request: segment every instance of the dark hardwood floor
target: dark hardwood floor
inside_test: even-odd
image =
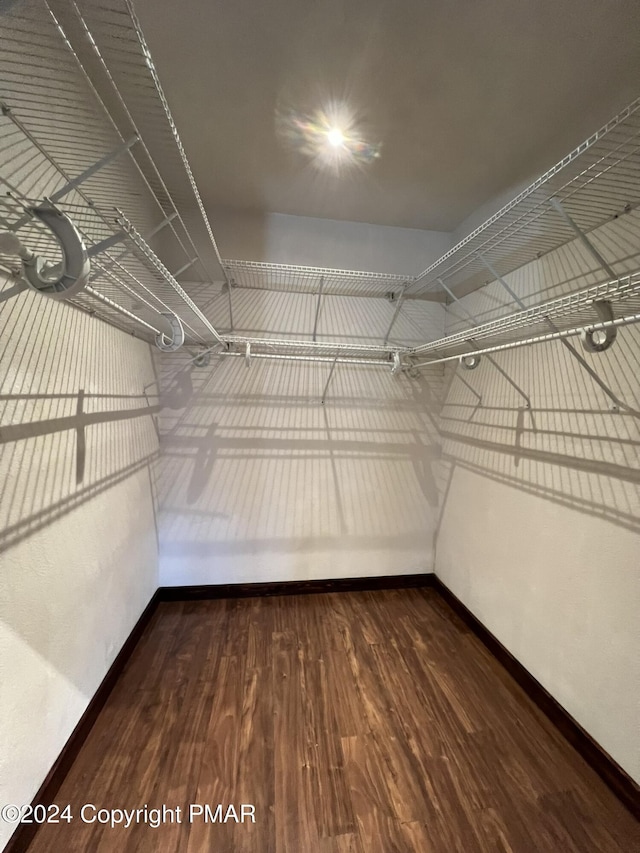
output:
[[[471,853],[477,851],[630,853],[640,848],[639,824],[537,709],[433,589],[414,589],[161,604],[56,798],[57,805],[71,804],[73,822],[41,827],[29,853],[59,851],[213,851],[219,853]],[[155,829],[138,822],[127,829],[81,823],[79,811],[87,802],[102,808],[183,807],[182,823],[166,823]],[[187,809],[190,804],[212,804],[255,805],[256,823],[205,823],[200,815],[190,824]]]

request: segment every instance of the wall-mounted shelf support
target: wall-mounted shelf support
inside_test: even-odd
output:
[[[482,254],[478,253],[477,257],[492,275],[496,281],[500,283],[501,285],[511,297],[516,304],[524,310],[526,307],[524,303],[506,282],[497,272],[491,264]]]
[[[394,313],[393,314],[388,328],[386,334],[384,338],[384,345],[387,345],[391,332],[396,321],[403,304],[404,296],[407,285],[406,283],[402,288],[398,297]]]
[[[515,390],[523,397],[527,409],[531,409],[531,400],[520,387],[496,361],[491,356],[487,356],[487,359]],[[475,319],[458,298],[448,287],[441,278],[438,278],[438,282],[449,296],[459,307],[467,317],[472,326],[476,327],[479,325]],[[465,362],[462,358],[459,363],[468,370],[478,366],[480,356],[478,356],[474,362],[474,356],[467,356]],[[479,346],[473,340],[469,340],[469,345],[474,349],[479,349]]]
[[[228,302],[229,318],[229,327],[231,333],[234,329],[233,306],[232,295],[231,291],[232,287],[232,281],[225,281],[224,285],[223,285],[226,289]]]
[[[177,279],[179,275],[180,275],[190,268],[197,262],[198,258],[192,258],[172,273],[173,277]]]
[[[472,418],[476,410],[482,407],[482,395],[478,393],[474,387],[457,371],[454,371],[454,374],[458,381],[460,381],[473,395],[476,399],[477,403],[471,416]],[[446,400],[447,395],[445,393],[444,399]]]
[[[324,276],[320,276],[320,281],[316,306],[312,339],[315,343],[317,339],[317,330],[321,306],[322,301],[322,297],[324,285]]]
[[[28,249],[14,231],[3,232],[2,243],[6,252],[21,258],[22,276],[28,287],[53,299],[64,299],[74,295],[83,290],[88,280],[91,267],[89,256],[80,232],[68,216],[47,200],[41,204],[28,209],[28,213],[43,223],[54,236],[62,253],[62,261],[54,263]],[[11,288],[11,295],[16,295],[23,288]],[[10,297],[6,292],[2,301]]]
[[[564,220],[572,229],[585,247],[598,263],[606,272],[610,279],[615,279],[616,275],[612,268],[593,244],[592,242],[566,211],[559,200],[555,196],[549,199],[550,205],[559,213]]]
[[[58,190],[50,196],[51,201],[55,203],[72,191],[76,189],[83,183],[122,154],[130,150],[134,144],[139,141],[139,137],[135,135],[128,140],[81,173],[81,174],[66,183],[62,188]]]
[[[122,230],[107,238],[90,248],[89,252],[91,256],[103,253],[117,244],[126,240],[126,235]],[[105,273],[120,265],[125,258],[132,252],[132,245],[125,245],[116,257],[110,257],[101,270]],[[174,212],[165,218],[153,228],[147,232],[144,239],[148,240],[157,234],[174,220],[178,214]]]
[[[636,411],[620,400],[617,396],[601,378],[588,362],[584,359],[573,345],[563,337],[559,336],[560,341],[567,350],[578,362],[605,394],[613,402],[612,410],[617,412],[621,409],[634,413]],[[497,273],[482,255],[477,255],[495,278],[505,289],[520,308],[526,310],[524,303]],[[585,237],[581,235],[594,255],[600,258],[600,262],[608,272],[610,269]],[[565,216],[575,230],[580,232],[564,211],[558,201],[554,206]],[[551,319],[546,318],[547,324],[554,333],[559,332],[558,328]],[[585,329],[584,334],[593,336],[595,330]],[[605,325],[604,329],[609,329],[610,325]],[[615,274],[611,271],[612,277],[615,278]],[[551,199],[552,204],[557,200]]]
[[[88,251],[89,257],[94,257],[107,251],[125,240],[125,235],[123,231],[118,231],[118,232],[103,240],[89,247]]]
[[[325,385],[322,396],[321,401],[322,405],[324,405],[329,387],[334,374],[334,373],[338,359],[338,354],[336,354],[331,367],[330,372]]]
[[[171,330],[170,336],[163,332],[157,335],[155,341],[157,348],[164,352],[174,352],[181,348],[184,343],[185,337],[184,329],[180,320],[176,315],[169,313],[165,313],[164,316],[168,322]]]
[[[479,365],[481,361],[481,356],[473,354],[471,355],[464,355],[459,357],[459,362],[460,366],[466,370],[472,370],[476,369]]]
[[[617,396],[601,378],[598,374],[571,343],[563,338],[560,338],[561,342],[571,354],[581,365],[584,369],[612,402],[611,410],[616,412],[622,409],[640,417],[640,412],[636,412],[633,408],[627,405],[624,401],[620,400]],[[555,328],[550,320],[550,327]]]
[[[594,353],[605,351],[610,348],[616,339],[617,335],[617,326],[611,325],[604,330],[586,330],[581,334],[581,339],[583,347],[586,351]],[[610,322],[614,320],[613,306],[609,300],[596,300],[593,305],[601,321]]]

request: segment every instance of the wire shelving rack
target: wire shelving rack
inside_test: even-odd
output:
[[[556,339],[576,337],[587,331],[603,330],[612,327],[619,327],[640,321],[640,272],[600,284],[522,310],[517,310],[501,318],[463,330],[406,351],[411,357],[425,357],[424,364],[441,363],[460,359],[467,356],[480,355]],[[593,306],[600,302],[609,302],[616,316],[610,320],[599,320]]]
[[[247,289],[302,293],[379,298],[400,292],[414,279],[410,276],[360,271],[334,269],[249,261],[224,259],[223,264],[232,285]]]
[[[33,251],[55,257],[60,253],[56,240],[37,222],[24,213],[43,199],[29,197],[29,188],[46,179],[50,198],[60,210],[70,216],[93,256],[91,286],[69,300],[115,325],[149,339],[167,328],[162,314],[176,314],[184,325],[187,342],[205,344],[212,340],[212,325],[177,282],[176,277],[188,270],[190,280],[204,284],[224,279],[215,243],[178,136],[130,3],[114,1],[70,3],[25,0],[3,12],[0,30],[0,127],[4,149],[10,154],[1,173],[6,193],[0,203],[2,224],[20,235]],[[147,242],[160,236],[176,272],[171,275]],[[137,95],[126,101],[116,82],[124,74]],[[0,256],[0,264],[6,271],[14,268],[16,260]],[[130,225],[127,231],[118,220],[123,216]]]
[[[238,356],[340,361],[401,367],[459,358],[479,350],[493,351],[575,334],[611,323],[622,325],[640,320],[639,279],[615,257],[602,258],[589,240],[591,232],[640,205],[640,97],[418,276],[397,275],[222,259],[159,79],[131,0],[21,0],[0,12],[0,153],[5,194],[0,201],[0,226],[16,231],[35,251],[54,257],[60,252],[53,237],[24,211],[40,201],[31,190],[46,176],[51,200],[72,218],[92,256],[93,272],[89,287],[69,300],[79,307],[150,341],[166,328],[166,314],[177,316],[183,324],[186,343]],[[599,261],[603,272],[600,284],[536,305],[519,304],[513,314],[417,346],[404,342],[356,343],[348,339],[316,340],[318,308],[313,333],[307,329],[286,339],[233,335],[232,296],[233,288],[311,294],[323,297],[354,296],[395,301],[392,324],[407,299],[455,300],[575,240],[583,241]],[[610,302],[616,317],[603,321],[594,310],[597,302]],[[15,259],[0,255],[0,268],[14,271]],[[20,162],[14,176],[15,151]],[[218,299],[226,290],[229,302]]]
[[[565,213],[583,234],[588,234],[611,219],[631,210],[640,204],[640,97],[582,143],[416,277],[407,290],[415,294],[437,289],[442,281],[460,297],[535,260],[577,238],[577,231],[555,205],[560,204]]]

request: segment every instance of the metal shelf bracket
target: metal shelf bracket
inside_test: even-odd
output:
[[[139,136],[135,135],[88,168],[75,178],[69,181],[60,189],[51,195],[51,201],[55,202],[61,199],[69,193],[74,190],[91,177],[122,154],[130,150],[139,140]]]
[[[28,208],[28,213],[38,219],[51,231],[60,246],[63,257],[61,262],[52,263],[42,256],[36,254],[27,248],[12,230],[2,232],[2,242],[6,251],[19,257],[22,262],[22,277],[27,285],[32,289],[51,298],[59,300],[73,296],[83,290],[88,281],[91,268],[89,254],[80,233],[69,217],[48,200],[37,206]]]
[[[403,304],[404,297],[406,288],[409,283],[405,283],[400,292],[399,296],[397,297],[395,310],[393,314],[388,328],[386,334],[384,338],[384,345],[387,345],[391,332],[396,321]]]
[[[593,368],[580,354],[577,349],[564,338],[560,338],[561,343],[612,402],[611,412],[619,412],[621,408],[637,417],[638,413],[617,396]],[[551,199],[551,203],[562,215],[576,232],[602,266],[615,279],[615,273],[572,220],[557,199]],[[610,325],[604,332],[586,329],[584,333],[586,342],[598,340],[597,345],[601,346],[600,335],[604,333],[604,340],[605,344],[601,350],[590,350],[590,352],[601,352],[612,344],[618,331]],[[497,273],[490,264],[482,255],[478,255],[481,261],[500,283],[510,295],[518,307],[526,312],[526,306],[522,300]],[[547,317],[547,324],[554,334],[559,331],[554,322]],[[610,329],[615,329],[611,341],[607,344],[607,335],[611,334]],[[585,349],[592,344],[586,343]],[[597,311],[598,302],[594,302]],[[608,321],[604,317],[603,322]]]
[[[476,369],[479,365],[481,360],[481,356],[477,355],[467,355],[465,356],[460,356],[459,361],[460,366],[467,370],[471,370]]]
[[[487,356],[487,359],[506,380],[523,398],[527,409],[531,409],[531,400],[520,387],[496,361],[491,356]],[[441,278],[438,278],[438,282],[449,296],[460,308],[467,317],[472,326],[478,327],[478,323],[454,293],[444,282]],[[460,358],[460,365],[467,370],[475,369],[479,364],[481,356],[464,356]],[[473,349],[479,349],[478,345],[472,340],[468,342]]]
[[[175,352],[184,344],[185,336],[184,329],[180,320],[176,315],[169,313],[162,313],[169,323],[171,330],[171,336],[168,336],[166,333],[162,332],[156,336],[155,341],[157,348],[164,352]]]
[[[571,227],[585,247],[598,263],[606,272],[610,279],[618,278],[609,264],[595,247],[592,242],[566,211],[559,200],[553,196],[549,201],[550,205],[558,212],[567,224]]]
[[[225,281],[223,286],[227,293],[228,304],[229,318],[229,324],[230,332],[233,332],[234,328],[233,307],[233,303],[231,290],[233,281]]]
[[[324,279],[323,275],[320,279],[320,283],[318,292],[318,296],[316,306],[312,339],[315,343],[317,339],[317,329],[321,306],[323,289],[324,285]]]
[[[609,326],[605,329],[601,330],[585,329],[581,335],[581,340],[583,348],[587,351],[593,353],[597,353],[605,351],[611,347],[616,339],[617,335],[617,326]],[[598,300],[593,303],[600,320],[604,322],[610,322],[614,320],[614,314],[611,302],[607,300]]]
[[[322,405],[326,404],[325,403],[327,394],[331,381],[333,377],[337,362],[338,358],[338,354],[336,354],[331,367],[330,372],[325,385],[322,396],[321,401]]]

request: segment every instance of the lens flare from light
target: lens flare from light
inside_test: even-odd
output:
[[[332,128],[327,134],[327,142],[334,147],[339,147],[344,144],[345,138],[343,132],[338,128]]]
[[[302,113],[292,109],[278,114],[277,121],[279,134],[290,147],[308,157],[318,169],[338,171],[353,167],[364,167],[371,164],[380,157],[381,144],[367,141],[352,112],[343,103],[334,103],[324,109],[319,109],[311,114]]]

